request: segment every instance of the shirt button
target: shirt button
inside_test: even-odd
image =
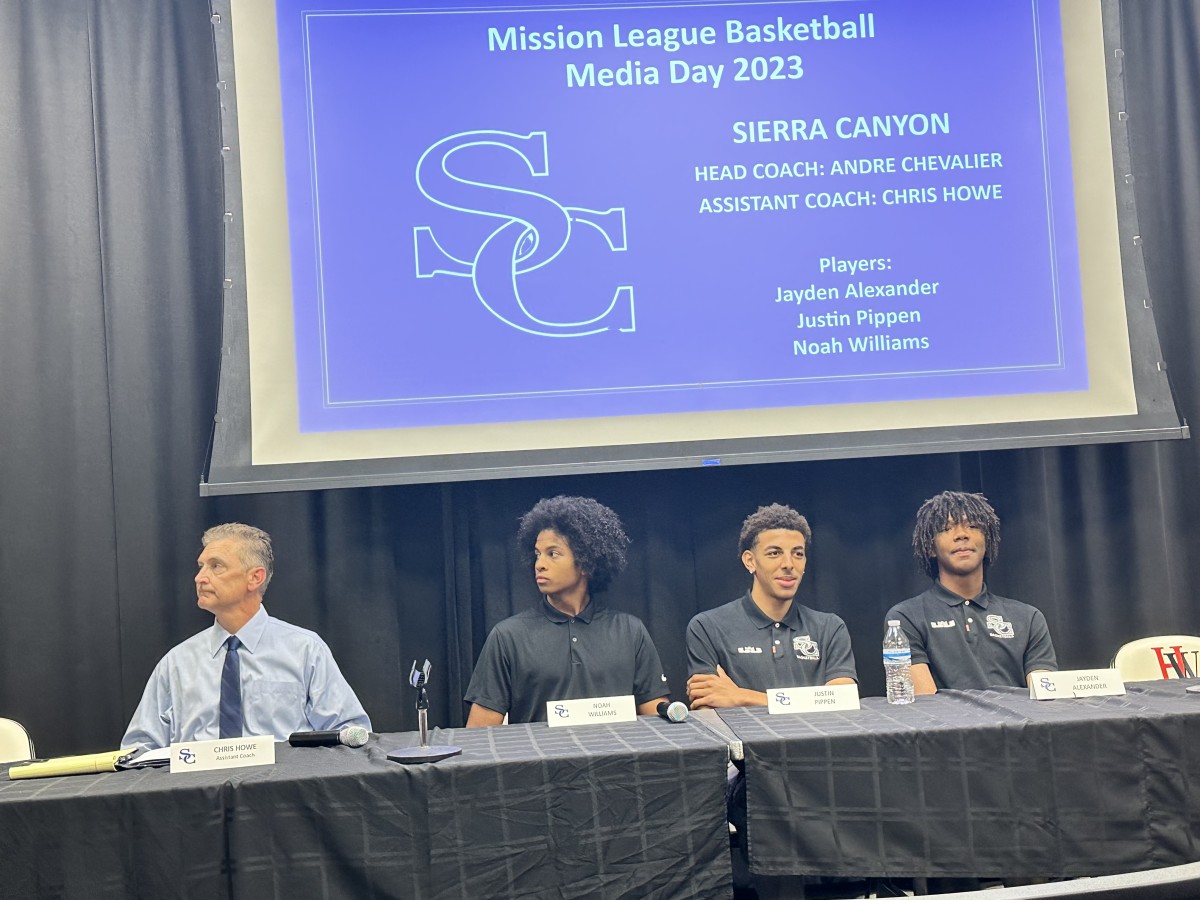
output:
[[[964,604],[965,606],[969,606],[970,604],[970,600],[964,600]]]
[[[577,642],[577,637],[572,637],[572,642]]]
[[[968,616],[967,621],[969,623],[973,622],[973,618]]]
[[[777,646],[778,645],[781,643],[779,640],[775,640],[774,642]]]
[[[777,622],[775,624],[774,622],[774,627],[777,629],[781,627],[781,623]]]

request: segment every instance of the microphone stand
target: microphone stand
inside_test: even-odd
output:
[[[415,659],[413,669],[410,675],[410,682],[418,691],[416,706],[418,714],[418,723],[420,739],[420,746],[424,748],[428,747],[428,694],[425,686],[427,681],[430,663],[427,659],[422,670],[417,670]]]
[[[431,663],[427,658],[419,669],[415,659],[409,677],[409,684],[417,691],[416,708],[418,714],[419,746],[399,748],[388,753],[388,759],[403,764],[434,762],[461,754],[462,748],[448,745],[430,746],[428,739],[428,712],[429,704],[427,688],[431,670]]]
[[[424,687],[420,687],[417,704],[420,740],[420,747],[428,747],[428,700],[427,693]]]

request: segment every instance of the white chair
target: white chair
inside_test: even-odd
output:
[[[33,759],[35,755],[34,745],[26,729],[18,722],[5,718],[0,718],[0,763],[19,762]]]
[[[1144,638],[1126,643],[1117,650],[1111,665],[1119,670],[1123,681],[1134,681],[1194,677],[1200,674],[1200,637],[1189,635],[1163,635]]]

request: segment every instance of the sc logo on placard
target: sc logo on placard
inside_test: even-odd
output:
[[[179,752],[179,758],[182,763],[187,764],[194,764],[196,761],[196,754],[188,748],[181,748]]]
[[[782,706],[790,705],[790,696],[786,693],[781,691],[776,693],[775,699],[778,704]]]
[[[561,704],[555,704],[554,711],[555,715],[561,718],[565,718],[569,717],[569,713],[565,706]]]
[[[1056,686],[1050,678],[1046,677],[1039,678],[1039,682],[1043,690],[1050,692],[1056,692]]]
[[[447,276],[470,278],[477,298],[488,312],[510,327],[529,334],[550,337],[580,337],[610,331],[635,332],[633,285],[599,286],[594,303],[585,293],[594,288],[595,267],[590,267],[586,283],[574,284],[566,296],[558,295],[559,306],[567,299],[573,304],[568,310],[552,316],[554,302],[530,303],[521,295],[521,279],[561,258],[574,238],[600,235],[608,253],[627,250],[625,209],[621,206],[603,211],[564,205],[546,195],[517,186],[511,182],[549,176],[547,132],[538,131],[523,135],[502,131],[480,130],[454,134],[426,148],[416,165],[416,184],[422,195],[440,207],[495,221],[494,229],[489,223],[475,247],[465,248],[453,245],[457,235],[443,234],[441,241],[430,226],[414,227],[416,274],[420,279]],[[513,177],[506,183],[499,175],[507,169]]]

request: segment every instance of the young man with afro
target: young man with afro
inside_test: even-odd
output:
[[[911,546],[917,566],[935,582],[921,594],[897,604],[887,613],[886,620],[899,620],[912,648],[912,675],[916,694],[933,694],[939,689],[983,689],[994,686],[1025,687],[1032,672],[1057,670],[1056,657],[1045,617],[1036,607],[991,593],[983,578],[997,558],[1000,540],[1000,520],[983,494],[946,491],[926,501],[919,509]]]
[[[509,723],[545,721],[547,701],[633,695],[640,715],[654,714],[669,692],[659,655],[642,621],[631,615],[608,608],[594,596],[604,591],[625,566],[629,540],[616,513],[591,498],[560,496],[539,501],[520,521],[516,543],[531,563],[537,590],[543,595],[540,604],[500,622],[488,635],[464,698],[471,704],[466,727],[499,725],[507,714]]]

